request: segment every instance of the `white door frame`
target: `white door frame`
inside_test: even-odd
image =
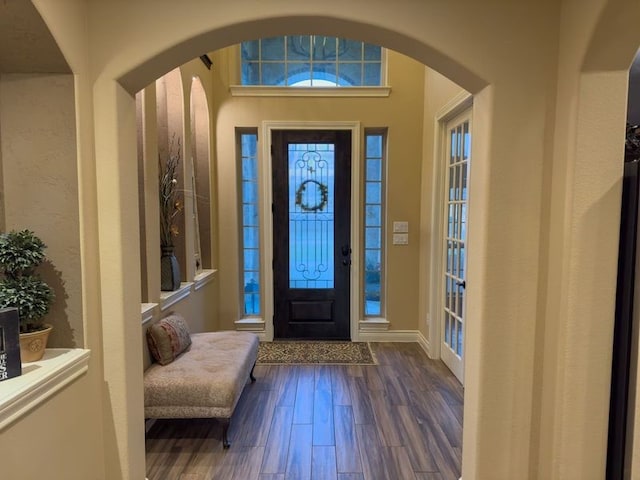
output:
[[[432,212],[431,229],[432,233],[431,240],[429,295],[430,300],[429,317],[429,356],[433,359],[441,359],[441,318],[443,307],[442,282],[443,270],[442,239],[444,231],[444,195],[446,171],[444,167],[446,148],[448,138],[446,126],[447,122],[468,109],[472,108],[473,98],[471,94],[465,91],[460,93],[438,111],[435,116],[434,137],[434,170],[432,188]]]
[[[273,220],[271,206],[273,202],[272,187],[272,173],[271,134],[272,130],[350,130],[352,135],[351,142],[352,147],[351,176],[351,247],[352,251],[350,279],[350,332],[352,341],[359,341],[359,335],[358,328],[361,310],[360,293],[360,243],[361,239],[360,224],[360,121],[262,121],[261,156],[258,172],[260,179],[261,196],[260,213],[262,227],[262,243],[261,250],[262,256],[263,296],[265,331],[265,340],[272,341],[274,337],[274,330],[273,319],[274,314],[273,289]]]

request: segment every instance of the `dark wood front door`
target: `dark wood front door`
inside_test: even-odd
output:
[[[350,296],[351,152],[351,131],[276,130],[272,132],[274,253],[274,333],[276,338],[350,339]]]

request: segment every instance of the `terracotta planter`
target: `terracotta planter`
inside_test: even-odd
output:
[[[21,363],[32,362],[40,360],[44,355],[48,337],[52,329],[51,325],[44,325],[48,328],[39,331],[28,333],[21,333],[19,339],[20,345]]]

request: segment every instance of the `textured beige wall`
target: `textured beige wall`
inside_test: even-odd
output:
[[[55,480],[74,480],[105,479],[102,461],[102,441],[101,430],[96,427],[96,406],[92,400],[96,396],[89,376],[85,375],[80,378],[44,402],[26,416],[0,431],[0,451],[2,451],[2,477],[7,479],[34,480],[44,478]]]
[[[57,297],[45,319],[55,327],[50,337],[51,347],[72,347],[84,345],[84,331],[82,311],[77,173],[77,159],[73,77],[69,75],[4,75],[0,80],[0,117],[2,142],[4,206],[6,229],[30,229],[45,242],[47,261],[37,270],[54,291]]]
[[[210,269],[218,263],[212,260],[212,252],[214,248],[214,232],[211,227],[212,213],[215,209],[212,181],[214,169],[211,152],[211,135],[212,131],[210,119],[208,96],[203,86],[203,81],[211,85],[210,78],[192,77],[190,104],[191,110],[190,120],[191,140],[191,146],[196,182],[196,193],[195,200],[197,204],[199,223],[199,237],[201,253],[200,268]]]
[[[580,2],[564,2],[561,14],[558,77],[554,112],[554,135],[549,145],[544,175],[549,194],[544,200],[543,213],[550,227],[542,234],[541,257],[543,262],[539,308],[546,313],[535,331],[538,339],[536,378],[541,378],[540,387],[534,393],[534,449],[531,472],[532,478],[604,478],[607,427],[606,414],[609,404],[609,389],[616,275],[624,130],[626,114],[627,69],[640,42],[640,36],[631,19],[638,16],[638,5],[615,1],[597,1],[593,8],[585,9]],[[589,441],[576,442],[575,438],[585,438],[585,431],[590,431]]]
[[[72,122],[76,131],[74,140],[65,132],[69,144],[62,147],[65,152],[75,151],[77,157],[75,177],[67,178],[71,189],[76,188],[78,197],[76,201],[80,219],[79,224],[67,225],[72,230],[79,230],[80,264],[81,272],[76,272],[74,282],[81,281],[81,290],[72,294],[82,299],[81,309],[82,333],[75,340],[78,344],[91,349],[91,358],[88,371],[84,377],[47,401],[33,414],[17,422],[0,435],[4,451],[11,452],[15,460],[24,459],[28,466],[14,464],[12,457],[3,462],[3,475],[14,478],[30,478],[22,473],[33,466],[43,466],[46,473],[51,479],[84,478],[105,479],[105,444],[110,443],[103,427],[103,374],[101,324],[99,320],[100,304],[100,277],[97,248],[98,231],[97,226],[96,183],[93,140],[93,106],[86,27],[88,9],[85,1],[69,0],[65,2],[33,2],[47,23],[74,74],[72,85],[75,118]],[[53,123],[43,125],[41,134],[47,137],[50,129],[61,128]],[[43,465],[33,457],[31,448],[42,452]],[[35,123],[40,123],[38,108],[31,110]],[[26,438],[39,428],[37,440]],[[18,42],[11,47],[19,51],[22,45]],[[69,127],[69,119],[64,124]]]
[[[220,262],[221,293],[220,298],[221,328],[234,328],[233,322],[241,318],[239,294],[238,247],[241,243],[238,239],[237,174],[235,127],[254,127],[261,131],[262,121],[360,121],[362,130],[372,127],[388,127],[386,230],[386,317],[391,323],[390,329],[417,330],[418,308],[418,267],[420,208],[420,178],[422,143],[422,117],[424,66],[407,57],[390,51],[388,58],[388,74],[392,92],[389,98],[358,98],[230,97],[227,78],[233,78],[233,74],[227,74],[225,59],[234,54],[224,51],[212,55],[216,70],[214,97],[220,102],[216,116],[216,131],[219,180],[217,188],[219,202]],[[391,240],[391,223],[400,220],[409,222],[410,242],[408,246],[393,246]]]
[[[157,303],[160,295],[160,281],[159,260],[160,256],[158,210],[158,152],[167,146],[167,128],[166,93],[160,95],[162,100],[158,102],[156,94],[159,88],[164,91],[163,81],[150,85],[137,94],[137,113],[139,142],[142,141],[142,151],[137,153],[144,158],[144,173],[138,180],[143,193],[145,226],[143,246],[144,250],[142,270],[147,274],[143,278],[147,283],[145,290],[148,294],[142,298],[144,302]],[[191,167],[190,163],[196,148],[201,171],[198,179],[201,188],[198,192],[198,196],[210,203],[199,214],[206,225],[211,225],[212,212],[216,209],[215,198],[207,190],[215,172],[213,160],[207,166],[206,159],[209,154],[211,142],[209,126],[210,111],[209,98],[211,97],[209,72],[197,58],[185,64],[170,73],[173,77],[173,82],[182,89],[172,93],[173,105],[170,123],[174,126],[172,131],[182,132],[182,154],[180,168],[186,178],[189,174]],[[194,237],[191,231],[193,206],[190,180],[187,180],[188,186],[180,189],[184,207],[183,219],[189,227],[181,226],[179,237],[185,252],[180,263],[183,281],[193,281],[195,273],[195,263],[190,259],[187,263],[185,255],[192,260],[194,250]],[[212,236],[204,236],[201,243],[202,251],[208,260],[210,269],[214,245]],[[194,105],[199,119],[197,135],[193,135],[191,118]],[[210,325],[217,325],[217,310],[209,308],[207,314]],[[192,105],[191,90],[196,81],[199,86],[198,100]],[[209,291],[209,302],[213,307],[217,304],[217,290]],[[160,128],[158,123],[165,124],[165,128]],[[183,301],[191,302],[190,296]]]

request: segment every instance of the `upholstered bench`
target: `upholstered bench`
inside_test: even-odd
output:
[[[248,378],[254,381],[253,370],[257,358],[258,338],[255,334],[248,332],[225,331],[189,334],[183,318],[174,314],[149,327],[147,337],[150,350],[157,363],[153,363],[144,373],[145,418],[217,418],[223,422],[223,448],[229,448],[228,431],[231,418]]]

